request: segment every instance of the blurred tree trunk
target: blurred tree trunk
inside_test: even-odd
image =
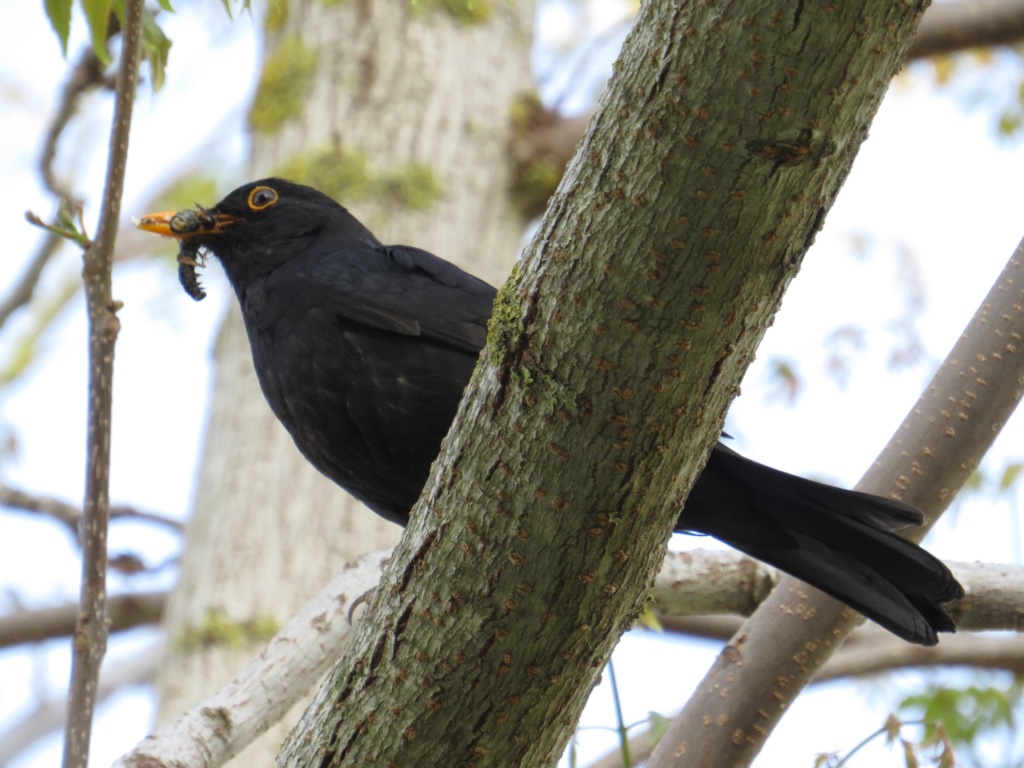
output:
[[[280,766],[546,766],[556,763],[615,643],[640,611],[680,506],[714,443],[740,379],[849,170],[884,93],[904,56],[923,7],[875,0],[856,4],[789,4],[773,0],[698,3],[646,0],[641,7],[591,124],[517,271],[498,294],[487,348],[412,519],[345,654],[281,751]],[[759,690],[735,690],[734,699],[772,694],[769,683]],[[722,750],[705,765],[735,766],[732,756]],[[757,721],[736,724],[735,730],[760,728]]]
[[[499,283],[515,258],[525,222],[509,201],[509,155],[517,103],[533,89],[529,63],[533,14],[532,2],[478,4],[460,13],[401,0],[331,4],[308,0],[272,5],[267,20],[264,70],[253,107],[251,178],[281,174],[331,192],[387,242],[405,242],[429,249]],[[400,530],[371,513],[307,465],[268,409],[256,383],[240,317],[233,301],[216,347],[217,373],[199,483],[179,583],[165,619],[170,643],[160,676],[160,719],[171,717],[227,680],[293,612],[314,594],[347,560],[394,543]],[[269,765],[293,719],[273,729],[237,761],[247,766]]]

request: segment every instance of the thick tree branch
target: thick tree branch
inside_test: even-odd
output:
[[[668,620],[685,617],[723,615],[751,615],[785,576],[769,566],[733,551],[696,551],[682,553],[672,553],[667,556],[652,589],[656,610]],[[1004,630],[1024,632],[1024,567],[1000,564],[949,562],[949,566],[967,591],[967,598],[948,607],[960,631],[987,631]]]
[[[932,522],[948,505],[979,462],[1020,399],[1024,377],[1024,355],[1019,354],[1024,333],[1024,246],[1022,242],[929,386],[858,487],[879,495],[894,494],[922,508]],[[786,577],[723,651],[652,757],[651,766],[707,766],[719,761],[736,766],[749,765],[790,703],[819,670],[861,618],[856,613],[795,579]],[[723,686],[738,695],[720,696]],[[920,539],[924,531],[914,529],[912,536]]]
[[[354,565],[347,568],[281,630],[262,652],[226,686],[172,722],[162,726],[114,765],[124,768],[151,768],[187,765],[193,768],[211,768],[222,765],[283,716],[298,699],[307,693],[336,659],[338,650],[351,630],[349,615],[359,598],[378,584],[382,567],[391,552],[380,552],[363,557]]]
[[[71,680],[63,759],[64,768],[86,768],[100,664],[105,653],[108,628],[106,612],[107,530],[109,518],[109,474],[112,389],[114,347],[119,327],[111,285],[113,254],[120,213],[133,104],[137,87],[140,53],[142,0],[125,0],[122,49],[115,94],[114,112],[101,214],[95,241],[86,249],[83,270],[89,326],[89,400],[87,434],[87,458],[84,507],[81,606],[73,644]]]
[[[363,557],[356,565],[346,569],[281,630],[263,651],[225,687],[159,729],[119,761],[118,765],[151,768],[185,764],[199,768],[216,768],[247,747],[260,733],[279,719],[327,670],[352,630],[347,616],[357,597],[376,587],[382,566],[393,556],[388,550]],[[703,612],[729,613],[751,611],[779,577],[776,571],[734,551],[698,551],[668,554],[652,590],[660,616],[668,623],[680,617],[701,616],[680,621],[685,632],[725,641],[739,624],[730,615],[709,617]],[[1024,567],[955,563],[950,565],[968,588],[970,609],[963,612],[962,623],[978,630],[1024,626]],[[873,626],[859,630],[844,647],[856,661],[835,660],[837,672],[827,666],[819,679],[868,673],[903,666],[970,664],[970,636],[953,646],[948,638],[928,655],[902,654],[897,648],[907,645]],[[1000,644],[979,644],[979,664],[987,668],[1017,669],[1024,638],[1011,638]],[[1007,652],[1001,663],[997,651],[1001,646]],[[870,660],[872,652],[889,661]],[[953,650],[947,655],[942,652],[949,645]],[[992,623],[988,625],[976,623],[983,619]]]

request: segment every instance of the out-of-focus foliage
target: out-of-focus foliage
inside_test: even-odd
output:
[[[843,756],[836,752],[819,754],[814,763],[815,768],[842,768],[856,764],[851,760],[863,747],[879,738],[884,738],[886,745],[900,750],[906,768],[918,768],[922,766],[934,766],[934,768],[954,768],[958,763],[953,744],[947,735],[942,722],[924,723],[917,721],[903,721],[894,715],[889,715],[882,727],[867,737]],[[921,741],[915,741],[903,735],[904,727],[926,724],[929,730]]]
[[[108,40],[120,30],[124,12],[124,0],[80,0],[81,10],[88,26],[92,47],[98,59],[106,66],[111,62]],[[154,14],[150,9],[144,7],[143,17],[142,56],[150,66],[153,89],[158,91],[164,83],[165,73],[171,42],[160,29]],[[44,0],[45,11],[60,43],[62,53],[66,58],[72,18],[73,0]],[[161,11],[174,12],[169,0],[156,0]],[[229,0],[224,0],[225,6],[230,14]],[[242,6],[248,8],[248,1]]]
[[[957,94],[969,93],[967,106],[982,109],[994,117],[993,127],[997,135],[1004,139],[1018,140],[1024,136],[1024,59],[1019,48],[978,48],[954,54],[931,57],[917,66],[930,66],[936,85]],[[1016,87],[1007,88],[1008,72],[1016,58]],[[998,71],[999,77],[993,76]]]
[[[933,685],[921,693],[906,697],[899,705],[899,711],[925,721],[925,741],[934,740],[942,732],[956,751],[958,765],[978,767],[996,765],[1009,767],[1024,765],[1024,739],[1016,726],[1024,703],[1024,681],[1016,678],[1005,685],[973,686],[960,689]],[[992,753],[997,743],[1002,754],[997,756]]]

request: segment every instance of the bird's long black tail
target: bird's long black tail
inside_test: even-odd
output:
[[[809,583],[850,606],[902,638],[925,646],[937,643],[936,632],[953,632],[956,627],[941,604],[964,597],[963,589],[943,563],[923,549],[890,531],[924,521],[919,510],[899,501],[846,490],[790,475],[746,459],[719,443],[686,502],[676,530],[708,534]]]

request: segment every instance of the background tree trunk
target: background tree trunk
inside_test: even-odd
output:
[[[500,283],[516,254],[525,222],[509,201],[509,155],[517,103],[533,89],[529,63],[533,14],[531,2],[476,4],[480,16],[459,15],[398,0],[333,4],[307,0],[282,4],[266,18],[266,60],[252,113],[253,147],[250,176],[283,175],[330,191],[387,242],[404,242],[429,249]],[[394,543],[400,530],[374,515],[308,466],[271,413],[259,391],[237,308],[233,300],[216,348],[217,374],[199,484],[179,584],[167,612],[168,650],[160,675],[160,719],[169,718],[217,687],[349,559]],[[269,765],[292,721],[286,720],[238,758],[246,766]]]

